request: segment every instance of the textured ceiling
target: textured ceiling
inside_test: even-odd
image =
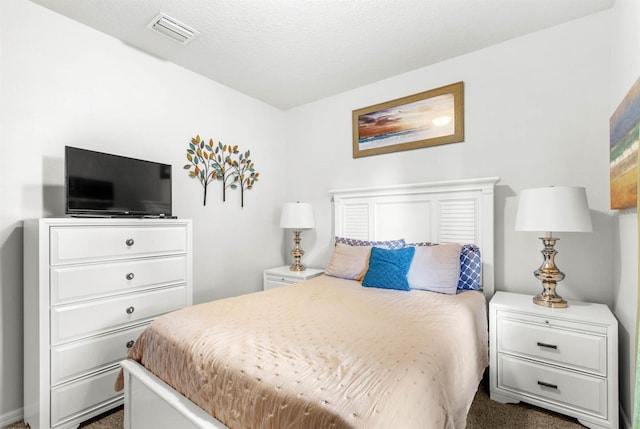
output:
[[[37,3],[121,40],[130,45],[179,65],[281,109],[291,108],[536,31],[610,8],[615,0],[31,0]],[[183,46],[145,27],[160,11],[201,32],[191,43]]]

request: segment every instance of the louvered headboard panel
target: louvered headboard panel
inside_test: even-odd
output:
[[[482,259],[482,283],[485,294],[489,299],[494,293],[494,187],[500,178],[498,177],[471,179],[370,188],[339,190],[330,191],[334,205],[334,215],[335,235],[366,240],[387,240],[399,238],[405,238],[407,242],[421,242],[444,243],[453,242],[465,244],[474,243],[481,249]]]

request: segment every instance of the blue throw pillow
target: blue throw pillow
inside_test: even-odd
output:
[[[407,278],[407,274],[411,264],[415,251],[415,247],[407,247],[395,250],[391,250],[373,247],[369,259],[369,266],[362,283],[364,287],[373,287],[387,289],[405,290],[406,291],[410,290]]]

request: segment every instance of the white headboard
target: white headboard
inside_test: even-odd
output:
[[[494,189],[499,177],[483,178],[390,186],[384,187],[337,190],[330,191],[334,205],[334,219],[335,235],[366,240],[386,240],[404,238],[408,242],[422,242],[442,243],[453,242],[466,244],[474,243],[481,249],[482,263],[482,284],[485,295],[489,300],[494,292]]]

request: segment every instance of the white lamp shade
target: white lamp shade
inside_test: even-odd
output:
[[[280,224],[280,228],[298,229],[296,230],[311,229],[315,227],[313,208],[311,204],[296,202],[294,203],[285,203],[282,210]]]
[[[520,194],[515,227],[517,231],[564,232],[592,232],[592,224],[585,189],[580,187],[547,187],[524,190]]]

